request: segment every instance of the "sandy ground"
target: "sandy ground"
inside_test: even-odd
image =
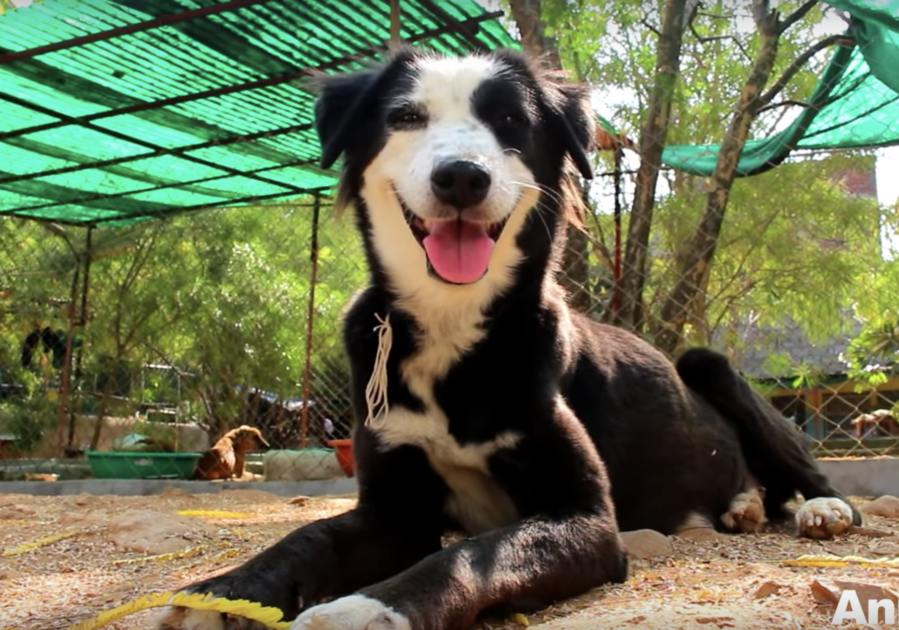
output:
[[[72,624],[143,595],[171,590],[239,564],[301,524],[352,508],[354,496],[311,498],[298,504],[261,491],[233,490],[214,494],[192,495],[177,491],[146,497],[0,495],[0,630],[64,630]],[[899,588],[899,568],[846,566],[819,568],[785,567],[782,562],[810,553],[879,558],[899,556],[899,522],[870,516],[866,524],[891,534],[877,537],[851,535],[832,542],[797,541],[786,531],[740,536],[712,536],[697,540],[673,538],[673,553],[664,557],[632,561],[631,577],[626,584],[609,586],[525,618],[532,628],[593,630],[620,628],[830,628],[834,607],[816,603],[809,585],[816,579],[854,581]],[[209,525],[185,553],[153,560],[144,553],[121,550],[108,539],[108,522],[117,515],[136,508],[175,513],[183,511]],[[141,612],[104,627],[117,630],[147,628],[151,613]],[[511,630],[523,627],[522,618],[486,620],[480,630]],[[866,500],[852,499],[862,506]]]

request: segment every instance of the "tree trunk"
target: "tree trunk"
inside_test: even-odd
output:
[[[557,42],[552,38],[545,35],[545,24],[541,18],[541,0],[510,0],[511,13],[519,31],[521,42],[525,51],[530,54],[544,57],[550,66],[557,69],[562,69],[562,64]]]
[[[752,123],[763,105],[762,90],[769,79],[776,57],[779,39],[779,22],[776,12],[768,11],[767,0],[753,0],[753,10],[762,40],[760,51],[745,84],[722,143],[713,177],[714,188],[707,197],[705,210],[690,247],[683,258],[683,264],[677,281],[663,304],[660,323],[655,335],[655,344],[663,351],[673,356],[682,340],[684,325],[689,315],[689,307],[696,300],[701,298],[703,280],[713,259],[738,163]]]
[[[675,86],[678,77],[683,37],[688,18],[686,14],[687,0],[667,0],[660,35],[658,39],[655,82],[651,93],[645,122],[641,132],[639,151],[641,161],[636,178],[635,195],[629,223],[620,288],[621,306],[613,323],[635,330],[640,330],[643,324],[642,295],[646,279],[649,241],[657,182],[661,163],[661,156],[666,140]]]
[[[585,312],[590,311],[593,301],[589,288],[589,241],[586,233],[572,224],[567,229],[567,240],[559,280],[568,293],[570,305]],[[541,18],[541,0],[510,0],[511,13],[516,23],[524,50],[533,55],[542,57],[554,69],[563,69],[558,44],[555,39],[547,36],[545,32],[545,24]],[[577,192],[584,193],[579,183]]]
[[[569,303],[581,312],[589,314],[592,309],[594,301],[589,288],[589,240],[586,232],[573,225],[569,225],[567,231],[567,241],[562,263],[562,274],[560,281],[568,294]]]

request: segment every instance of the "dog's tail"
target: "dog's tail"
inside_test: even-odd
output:
[[[795,496],[797,490],[807,500],[819,497],[836,497],[846,500],[844,496],[833,488],[813,457],[804,434],[799,431],[742,378],[723,355],[704,348],[695,348],[685,352],[677,362],[676,367],[681,379],[690,389],[709,403],[736,431],[750,472],[765,490],[766,512],[772,516],[781,515],[784,504]],[[853,507],[853,515],[856,526],[861,524],[861,515]]]

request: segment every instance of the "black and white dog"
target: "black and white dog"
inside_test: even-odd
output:
[[[297,630],[464,630],[485,610],[533,609],[627,577],[629,563],[618,531],[651,528],[669,535],[697,525],[737,532],[757,530],[767,518],[783,517],[783,506],[799,492],[807,499],[795,516],[800,535],[821,538],[841,533],[862,520],[819,471],[797,431],[744,382],[722,356],[706,350],[688,350],[675,365],[638,337],[570,311],[555,277],[574,198],[572,166],[589,179],[594,122],[585,88],[562,83],[514,51],[448,58],[404,48],[379,68],[324,80],[315,115],[326,167],[344,156],[339,200],[354,207],[371,272],[370,285],[354,299],[345,317],[344,342],[351,364],[356,425],[354,443],[359,488],[358,507],[344,514],[304,526],[234,570],[188,588],[279,607]],[[167,609],[158,628],[202,630],[247,626],[214,612]],[[469,537],[443,548],[442,535],[462,530]]]

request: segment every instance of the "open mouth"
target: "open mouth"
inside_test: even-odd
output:
[[[487,273],[491,253],[505,226],[507,219],[498,222],[490,223],[458,219],[422,219],[413,213],[397,194],[407,223],[413,235],[425,251],[428,264],[428,270],[434,277],[451,284],[468,284],[478,281]]]

